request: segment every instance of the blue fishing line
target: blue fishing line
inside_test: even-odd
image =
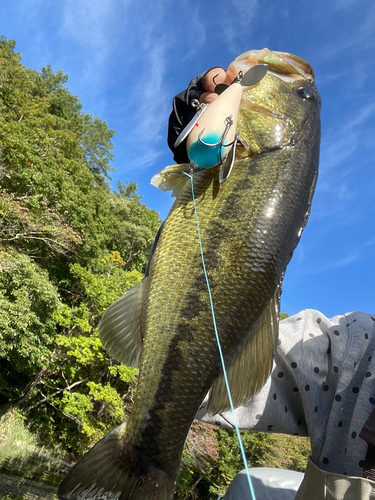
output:
[[[190,178],[191,184],[192,196],[197,226],[198,237],[199,241],[202,263],[208,291],[212,315],[215,334],[216,338],[221,361],[226,386],[231,409],[242,457],[247,475],[249,487],[252,499],[256,500],[256,497],[248,467],[245,453],[235,413],[225,366],[225,364],[220,341],[217,330],[215,315],[210,286],[205,264],[199,224],[194,192],[193,177],[186,172],[182,172]]]

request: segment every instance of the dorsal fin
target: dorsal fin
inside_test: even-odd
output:
[[[177,165],[172,165],[165,168],[160,172],[154,175],[151,180],[151,184],[158,188],[159,190],[164,191],[168,191],[172,190],[171,196],[177,197],[180,192],[185,184],[188,178],[183,172],[188,170],[190,165],[188,164],[175,164]]]
[[[128,366],[138,368],[141,354],[143,339],[141,327],[144,294],[147,289],[149,278],[145,278],[141,283],[129,290],[109,307],[105,312],[99,324],[99,336],[102,343],[107,352],[118,361]]]
[[[261,314],[259,319],[249,333],[247,342],[232,364],[227,370],[227,376],[234,407],[238,407],[258,393],[266,381],[272,369],[273,357],[276,348],[278,335],[279,301],[279,286],[274,296]],[[214,382],[210,392],[208,407],[207,411],[210,416],[230,409],[230,405],[225,382],[224,375],[220,375]]]

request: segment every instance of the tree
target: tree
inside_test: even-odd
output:
[[[108,184],[113,145],[111,141],[114,133],[102,119],[84,113],[78,98],[70,93],[66,86],[69,78],[60,70],[55,73],[49,64],[40,72],[22,67],[20,55],[15,52],[15,42],[1,37],[0,44],[0,403],[21,408],[31,427],[50,439],[52,444],[60,442],[72,452],[81,453],[111,428],[122,421],[129,406],[137,370],[120,365],[105,353],[98,338],[97,325],[106,307],[142,278],[152,243],[160,223],[158,214],[141,203],[135,183],[119,184],[118,192],[112,190]]]

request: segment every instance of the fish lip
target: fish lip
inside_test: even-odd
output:
[[[246,72],[251,67],[258,64],[268,64],[270,73],[285,81],[289,82],[297,80],[306,80],[314,82],[314,73],[312,67],[306,61],[299,57],[289,53],[277,51],[271,51],[266,48],[259,50],[251,50],[244,53],[237,57],[229,66],[227,72],[228,77],[233,80],[240,71]]]

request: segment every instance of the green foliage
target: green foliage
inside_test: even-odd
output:
[[[43,495],[44,491],[51,493],[51,488],[38,487],[38,484],[57,487],[70,468],[67,455],[57,448],[51,449],[45,446],[28,428],[22,415],[19,411],[9,411],[0,418],[0,474],[5,474],[7,478],[6,484],[0,484],[0,498],[27,498],[16,496],[21,494],[22,489],[27,494]],[[25,479],[32,479],[34,487],[30,490],[31,484],[25,483]],[[12,496],[7,496],[4,492]]]
[[[7,412],[0,417],[0,434],[2,440],[0,446],[0,454],[1,460],[8,458],[22,458],[27,456],[31,453],[36,452],[55,457],[66,458],[61,450],[48,448],[35,434],[31,433],[25,422],[25,419],[22,413],[18,410],[13,410],[8,412]]]
[[[238,472],[244,468],[243,464],[236,432],[232,430],[219,429],[217,433],[219,455],[220,455],[214,477],[210,477],[216,486],[210,486],[210,492],[220,496],[224,495],[225,491]],[[258,467],[263,465],[267,461],[267,457],[271,443],[273,442],[274,436],[264,433],[260,433],[241,431],[241,436],[243,444],[248,461],[249,467]]]
[[[0,417],[0,431],[1,437],[4,441],[1,445],[1,456],[22,456],[27,452],[27,449],[35,451],[40,445],[36,437],[27,429],[22,416],[19,411],[12,411],[7,413],[6,413]],[[19,449],[16,443],[22,443],[23,447]]]
[[[0,404],[21,408],[32,430],[44,435],[52,446],[59,443],[74,453],[82,453],[106,432],[123,421],[130,406],[137,371],[118,364],[105,353],[98,338],[97,328],[101,315],[108,306],[128,289],[140,282],[156,232],[160,224],[158,214],[141,203],[135,183],[119,184],[117,193],[109,188],[114,133],[102,119],[84,113],[78,97],[71,94],[67,88],[68,76],[60,70],[55,73],[49,64],[40,71],[25,68],[21,63],[21,56],[15,52],[15,42],[1,37],[0,42]]]
[[[109,371],[112,376],[116,376],[118,375],[121,381],[129,384],[133,383],[135,379],[138,374],[138,369],[130,367],[123,365],[117,365],[115,366],[111,366],[109,367]]]
[[[146,205],[139,202],[141,198],[137,193],[136,183],[128,183],[124,185],[119,181],[118,186],[120,193],[113,198],[111,203],[110,212],[118,217],[114,226],[114,233],[112,250],[117,250],[123,258],[127,269],[136,269],[141,272],[144,272],[148,259],[148,251],[152,245],[155,235],[160,226],[160,221],[157,213],[153,210],[148,209]]]
[[[289,317],[289,314],[287,313],[280,313],[280,321]]]
[[[263,466],[288,469],[297,471],[304,472],[306,468],[307,460],[311,453],[310,443],[308,438],[295,436],[281,435],[273,435],[273,439],[270,445],[269,455],[262,461]]]
[[[12,494],[12,496],[7,495],[3,495],[1,497],[0,496],[1,500],[24,500],[24,498],[22,497],[16,496],[15,498]]]
[[[51,282],[46,271],[42,269],[27,256],[11,249],[7,251],[0,251],[0,356],[1,360],[0,377],[0,398],[3,402],[20,396],[30,377],[43,366],[44,360],[49,358],[55,335],[55,323],[52,317],[53,311],[61,304],[57,288]]]
[[[88,193],[95,191],[93,174],[89,168],[89,162],[83,153],[80,143],[82,131],[79,135],[79,128],[83,128],[84,116],[79,113],[75,113],[75,122],[81,122],[81,126],[72,127],[53,113],[49,102],[55,93],[69,95],[66,89],[62,93],[62,84],[67,78],[59,72],[55,76],[51,70],[39,78],[35,71],[28,71],[20,64],[18,55],[9,51],[6,44],[0,42],[0,177],[2,196],[1,210],[3,215],[0,234],[0,241],[17,248],[30,255],[48,258],[54,257],[54,252],[63,254],[74,251],[81,242],[84,228],[86,224],[85,217],[90,217],[90,212],[94,213],[95,205]],[[48,78],[55,80],[55,84],[49,86],[50,90],[49,94],[38,91],[38,83],[48,83]],[[66,107],[72,108],[72,102],[77,98],[66,99]]]
[[[118,252],[112,252],[104,257],[93,261],[91,270],[76,264],[72,265],[72,275],[76,277],[75,295],[76,305],[68,306],[63,304],[55,310],[52,316],[62,333],[56,334],[53,357],[43,373],[44,391],[38,390],[29,395],[28,401],[30,406],[24,410],[30,417],[34,429],[44,429],[47,421],[49,426],[56,419],[56,410],[64,416],[57,428],[49,427],[49,436],[52,443],[59,441],[70,451],[81,453],[85,451],[114,427],[122,423],[125,417],[125,410],[129,409],[136,378],[138,371],[114,362],[105,352],[97,335],[98,320],[108,305],[118,298],[120,289],[122,292],[139,283],[142,276],[138,271],[126,271],[122,260]],[[47,402],[44,412],[45,417],[40,417],[39,406]],[[65,388],[60,385],[63,379]]]
[[[90,299],[89,305],[92,312],[97,315],[101,315],[109,305],[115,301],[119,295],[118,291],[121,290],[125,291],[139,283],[143,275],[139,272],[135,270],[131,271],[125,271],[126,264],[118,251],[114,251],[99,259],[92,261],[90,268],[85,268],[78,264],[74,264],[70,266],[70,270],[73,277],[77,279],[80,285],[80,289],[77,289],[77,294],[82,296],[84,295]]]

